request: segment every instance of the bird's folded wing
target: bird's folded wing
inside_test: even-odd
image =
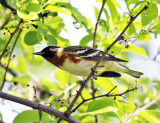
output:
[[[99,60],[100,56],[105,52],[98,50],[88,47],[82,46],[72,46],[64,48],[64,51],[67,52],[73,53],[77,56],[76,57],[84,58],[83,59],[87,60],[91,60],[95,61]],[[106,55],[103,59],[103,61],[112,61],[123,62],[127,62],[127,61],[117,58],[114,56],[110,55]]]

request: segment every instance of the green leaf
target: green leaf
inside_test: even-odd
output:
[[[147,58],[148,58],[148,56],[146,52],[143,48],[140,48],[134,45],[129,45],[126,49],[126,46],[123,46],[122,51],[132,52],[142,55]]]
[[[152,38],[152,36],[150,35],[151,34],[145,31],[143,31],[138,35],[137,39],[142,42],[146,42],[151,40]]]
[[[17,13],[19,17],[23,19],[24,21],[28,21],[38,19],[38,15],[36,14],[30,14],[23,12],[25,11],[19,11],[17,8]]]
[[[117,83],[114,78],[113,78],[100,77],[96,80],[94,81],[97,83],[108,92],[116,86],[117,86]],[[111,92],[116,93],[120,93],[120,91],[116,88]],[[117,97],[120,98],[121,100],[121,97]]]
[[[72,17],[77,21],[75,22],[74,23],[74,24],[79,23],[81,25],[85,25],[83,26],[88,27],[88,23],[86,17],[81,14],[78,10],[69,3],[57,3],[58,6],[64,7],[70,10],[72,14]]]
[[[37,31],[29,31],[25,36],[24,38],[24,42],[28,45],[34,45],[38,43]]]
[[[135,107],[134,103],[124,101],[120,100],[115,100],[117,106],[120,110],[121,111],[124,113],[129,113],[134,111],[136,107]]]
[[[136,35],[137,34],[136,31],[134,24],[132,23],[127,30],[127,34],[130,35]]]
[[[140,0],[127,0],[127,4],[129,5],[131,4],[135,4]]]
[[[13,119],[13,123],[30,123],[33,122],[31,123],[35,122],[39,122],[39,112],[35,110],[27,110],[25,111],[24,111],[16,116],[14,120]],[[47,113],[42,112],[42,123],[50,123],[54,121],[50,119]]]
[[[12,59],[10,64],[10,68],[19,72],[23,73],[27,73],[28,69],[28,67],[25,59],[23,58],[25,57],[17,57],[13,59]]]
[[[160,121],[160,111],[158,110],[142,110],[140,113],[140,115],[150,122],[151,123],[159,123]]]
[[[117,11],[115,6],[111,0],[107,0],[107,4],[109,8],[111,15],[113,23],[114,21],[115,23],[118,19],[119,14],[118,11]],[[115,1],[114,0],[114,2],[115,2]]]
[[[87,46],[87,42],[88,43],[93,40],[93,35],[95,34],[91,33],[93,34],[89,34],[82,38],[80,42],[80,46]]]
[[[39,4],[35,3],[32,3],[28,5],[26,9],[27,11],[33,14],[37,14],[41,12],[41,6]]]
[[[113,49],[109,50],[109,54],[115,54],[115,55],[119,54],[122,48],[122,47],[118,42],[116,43],[115,44],[112,48]],[[105,48],[106,48],[115,41],[114,40],[113,38],[106,38],[108,39],[104,40],[100,46],[103,45],[101,46],[105,46]]]
[[[49,78],[45,78],[45,77],[41,79],[40,78],[40,82],[43,90],[48,91],[48,92],[54,90],[52,89],[56,88],[56,84]]]
[[[58,73],[57,71],[55,76],[57,80],[58,78],[59,84],[60,82],[61,87],[66,87],[66,84],[69,84],[71,74],[65,71],[61,70],[58,71]],[[78,80],[76,76],[74,75],[72,75],[72,78],[71,83],[73,83],[77,81]]]
[[[57,40],[53,37],[55,36],[50,35],[46,35],[47,42],[48,46],[58,45],[57,44]]]
[[[49,5],[43,10],[50,10],[50,11],[63,13],[70,16],[71,15],[71,11],[68,9],[63,7],[57,6]]]
[[[1,112],[0,115],[0,120],[4,120],[2,118]]]
[[[29,83],[30,79],[30,77],[26,75],[22,75],[24,76],[16,76],[13,80],[14,82],[18,82],[19,83],[23,86],[25,86]]]
[[[97,114],[103,114],[109,112],[113,112],[115,115],[116,113],[118,118],[117,110],[115,106],[114,108],[114,100],[111,98],[104,97],[106,98],[102,99],[95,100],[89,103],[87,111],[85,113],[81,113],[80,116],[88,115],[88,114],[92,115]]]
[[[48,3],[48,4],[52,4],[53,5],[60,2],[65,3],[70,3],[70,0],[49,0]]]
[[[145,11],[141,13],[141,21],[143,26],[145,26],[152,22],[152,20],[156,19],[156,18],[158,15],[158,9],[157,5],[153,3],[154,4],[150,4],[148,9]]]

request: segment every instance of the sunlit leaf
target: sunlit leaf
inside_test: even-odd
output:
[[[82,38],[80,42],[81,47],[82,46],[86,46],[87,44],[88,43],[93,40],[93,35],[95,34],[91,33],[93,34],[89,34]]]
[[[143,48],[138,47],[134,45],[129,45],[126,49],[126,46],[123,46],[122,51],[132,52],[142,55],[147,58],[148,58],[148,56],[146,52]]]
[[[28,67],[26,61],[23,57],[18,57],[14,58],[12,61],[11,59],[10,68],[19,72],[26,73],[27,73],[28,69]],[[22,66],[23,66],[23,67],[22,68]]]
[[[136,107],[135,107],[134,103],[124,101],[120,100],[115,100],[117,106],[120,110],[121,111],[124,113],[129,113],[134,111]]]
[[[63,13],[67,15],[71,15],[71,11],[63,7],[57,6],[49,5],[43,10],[50,10],[50,11]]]
[[[137,39],[142,42],[146,42],[151,40],[152,39],[152,35],[151,37],[150,33],[143,31],[138,35]]]
[[[115,44],[112,48],[113,49],[109,50],[110,55],[111,54],[115,54],[115,55],[120,53],[120,52],[122,48],[122,47],[118,42],[116,43]],[[104,47],[105,45],[105,49],[106,48],[114,42],[114,39],[113,38],[109,38],[105,40],[104,40],[102,44]]]
[[[55,74],[57,75],[55,75],[59,82],[62,88],[63,87],[67,87],[65,86],[69,84],[69,80],[71,84],[72,83],[73,83],[77,81],[78,80],[76,76],[75,75],[71,75],[71,74],[65,71],[61,70],[60,70]],[[72,76],[72,77],[71,78],[71,76]]]
[[[28,21],[38,19],[38,18],[37,14],[28,14],[22,11],[19,11],[17,8],[17,13],[19,17],[23,19],[24,21]]]
[[[151,123],[159,123],[160,121],[160,111],[158,110],[142,110],[140,113],[140,115],[146,119]]]
[[[128,29],[127,32],[128,35],[135,35],[136,34],[136,30],[134,24],[131,24]]]
[[[116,83],[115,79],[112,78],[100,77],[96,80],[94,81],[97,83],[108,92],[112,90],[116,85],[117,87],[117,81]],[[120,93],[120,91],[116,88],[111,92],[116,93]],[[120,98],[122,97],[117,97]]]
[[[141,21],[143,26],[145,26],[151,22],[153,21],[151,20],[154,20],[158,15],[158,8],[156,4],[152,4],[148,6],[150,7],[145,11],[141,13],[141,19],[142,17]]]

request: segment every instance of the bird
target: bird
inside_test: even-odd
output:
[[[71,46],[67,47],[53,46],[46,46],[42,51],[33,53],[35,55],[39,55],[41,56],[49,62],[59,68],[72,74],[80,76],[88,76],[93,70],[93,68],[104,52],[100,50],[84,46]],[[139,77],[144,73],[134,70],[131,69],[126,66],[123,65],[119,62],[128,62],[125,60],[123,60],[112,55],[108,54],[101,60],[96,70],[96,73],[94,70],[95,75],[99,77],[121,77],[121,73],[123,73],[127,74],[136,78],[141,78]]]

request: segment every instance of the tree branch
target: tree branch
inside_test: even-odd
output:
[[[74,83],[65,89],[65,90],[60,96],[53,104],[51,102],[50,107],[54,108],[53,107],[63,98],[63,96],[75,86],[76,86],[77,82],[75,83]]]
[[[93,69],[97,70],[96,69],[101,61],[105,56],[107,53],[108,55],[108,51],[112,48],[115,43],[119,41],[124,33],[132,23],[138,16],[139,14],[140,16],[140,12],[141,13],[148,8],[147,4],[136,16],[132,17],[131,18],[129,23],[128,24],[120,34],[111,45],[109,45],[107,49],[102,55],[99,60],[93,68]],[[75,97],[69,106],[66,112],[65,111],[66,115],[70,115],[71,111],[72,108],[79,97],[81,93],[85,86],[86,83],[87,85],[87,82],[91,79],[89,78],[93,77],[92,70],[91,72],[88,76],[84,81],[85,84],[82,85],[77,93]]]
[[[137,84],[134,88],[133,86],[132,89],[128,89],[125,91],[119,94],[109,94],[118,86],[116,86],[112,89],[111,89],[109,93],[108,91],[108,93],[103,95],[97,96],[87,99],[81,98],[84,100],[82,102],[71,111],[71,113],[75,112],[82,104],[88,101],[98,99],[96,98],[107,97],[112,97],[116,98],[117,96],[121,96],[127,93],[132,91],[137,90]]]
[[[80,122],[76,120],[70,116],[67,117],[65,114],[57,110],[53,109],[50,107],[39,104],[28,100],[17,97],[3,92],[0,92],[0,97],[4,99],[5,99],[21,104],[31,107],[34,109],[36,109],[50,114],[60,118],[71,123],[78,123]]]
[[[6,25],[7,25],[9,21],[11,18],[12,17],[8,17],[0,28],[0,30],[4,28],[5,26]]]
[[[0,56],[0,62],[3,56],[6,51],[6,50],[8,47],[8,46],[10,43],[12,39],[15,34],[19,29],[20,24],[24,21],[21,19],[20,20],[14,32],[12,33],[11,34],[11,35],[2,53]]]
[[[4,85],[6,79],[6,75],[8,71],[9,63],[10,65],[11,56],[12,54],[18,39],[22,31],[22,30],[21,28],[16,38],[12,48],[11,51],[10,55],[9,56],[8,62],[6,67],[5,72],[2,83],[0,90],[1,92]]]
[[[100,19],[104,6],[106,2],[106,0],[103,0],[102,6],[100,10],[99,14],[95,27],[95,29],[93,41],[93,46],[91,47],[96,48],[96,35],[99,23]]]
[[[16,11],[17,10],[7,4],[6,0],[1,0],[0,3],[5,7],[9,9],[13,12],[15,13]]]
[[[145,105],[142,107],[138,109],[133,113],[135,114],[139,114],[140,111],[143,110],[147,109],[149,107],[157,102],[160,97],[160,93],[157,97],[150,102]]]

